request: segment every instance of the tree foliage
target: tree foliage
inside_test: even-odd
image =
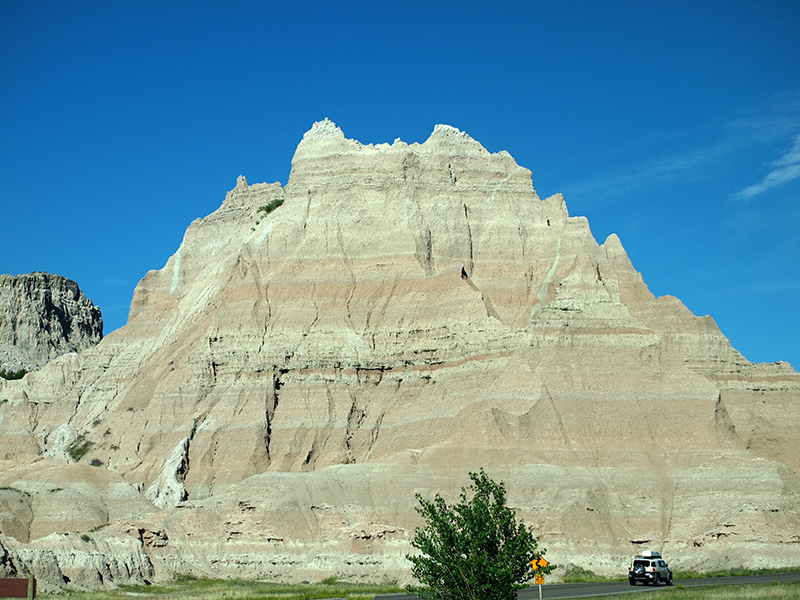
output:
[[[23,378],[28,371],[24,369],[21,369],[17,371],[9,370],[3,369],[5,368],[0,368],[0,378],[8,380],[18,380]]]
[[[469,473],[472,483],[468,488],[462,488],[459,503],[449,506],[438,493],[432,502],[416,494],[420,506],[415,509],[425,519],[425,526],[416,529],[412,544],[421,554],[406,556],[412,564],[412,573],[422,586],[409,586],[408,591],[426,600],[516,600],[516,592],[535,576],[529,561],[544,554],[545,550],[538,551],[538,540],[522,521],[517,522],[513,510],[506,505],[505,485],[491,480],[481,468],[480,473]],[[540,572],[550,572],[552,565]]]

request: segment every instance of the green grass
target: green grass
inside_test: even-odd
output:
[[[178,576],[173,582],[149,586],[122,586],[119,590],[84,592],[70,592],[58,594],[38,594],[36,598],[57,600],[67,597],[79,600],[119,600],[135,598],[146,600],[229,600],[309,600],[325,598],[347,598],[351,600],[372,600],[376,594],[398,593],[404,591],[393,583],[381,584],[354,584],[339,582],[332,578],[311,584],[281,584],[242,580],[203,579],[190,576]],[[800,600],[800,581],[785,583],[738,585],[718,585],[694,588],[677,585],[671,588],[659,588],[657,600]],[[609,600],[655,600],[649,591],[603,596]]]
[[[795,567],[791,568],[765,569],[753,569],[733,568],[721,570],[705,572],[685,571],[673,571],[674,579],[689,579],[718,577],[741,576],[780,573],[790,571],[800,570],[800,567]]]
[[[149,586],[121,586],[118,590],[85,592],[72,592],[54,595],[46,594],[37,594],[37,598],[56,600],[63,600],[66,596],[80,600],[119,600],[135,598],[146,600],[164,600],[168,599],[187,600],[218,600],[235,598],[237,600],[309,600],[325,598],[347,598],[351,600],[373,600],[376,594],[398,593],[404,591],[394,583],[378,584],[354,584],[336,581],[333,577],[318,583],[308,584],[286,584],[270,583],[247,580],[228,580],[206,579],[189,576],[178,576],[173,582]]]
[[[789,583],[782,583],[747,585],[718,585],[705,587],[691,588],[678,585],[672,588],[659,589],[657,600],[800,600],[800,582],[791,582]],[[649,592],[632,593],[604,596],[604,600],[653,600],[657,599]]]

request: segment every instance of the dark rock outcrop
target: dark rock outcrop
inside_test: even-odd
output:
[[[4,274],[0,276],[0,367],[6,371],[37,370],[52,359],[67,353],[76,352],[95,345],[103,338],[103,325],[101,311],[82,292],[76,282],[58,275],[39,272],[15,276]]]

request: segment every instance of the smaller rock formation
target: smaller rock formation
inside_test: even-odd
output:
[[[82,292],[76,282],[57,275],[40,272],[15,276],[0,274],[0,367],[6,371],[37,370],[53,358],[72,352],[77,352],[97,344],[103,338],[103,325],[101,311]]]

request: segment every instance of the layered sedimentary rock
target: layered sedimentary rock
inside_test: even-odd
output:
[[[477,468],[506,483],[516,513],[535,529],[553,562],[609,573],[622,570],[630,554],[645,546],[664,551],[674,567],[794,565],[800,540],[800,377],[788,364],[752,365],[734,350],[710,317],[695,317],[675,297],[654,298],[614,234],[598,245],[585,218],[569,216],[563,197],[538,198],[529,172],[505,152],[493,154],[453,127],[438,126],[424,144],[361,145],[327,120],[314,125],[297,147],[288,184],[249,184],[242,176],[216,212],[191,224],[179,249],[160,270],[149,272],[136,289],[127,325],[93,348],[56,360],[21,382],[0,383],[0,484],[31,500],[29,509],[1,503],[0,540],[17,553],[43,547],[48,536],[104,526],[103,540],[133,539],[150,562],[132,578],[152,580],[178,573],[302,580],[327,577],[408,580],[410,540],[417,525],[415,493],[454,499]],[[54,486],[96,506],[124,505],[124,510],[57,516],[37,508]],[[55,476],[64,463],[94,471],[103,485],[86,488],[84,472]],[[126,565],[145,564],[127,553]]]
[[[0,367],[7,371],[36,370],[52,359],[67,353],[77,352],[97,344],[103,338],[103,324],[100,310],[81,291],[75,282],[58,275],[36,272],[17,276],[0,275]]]

